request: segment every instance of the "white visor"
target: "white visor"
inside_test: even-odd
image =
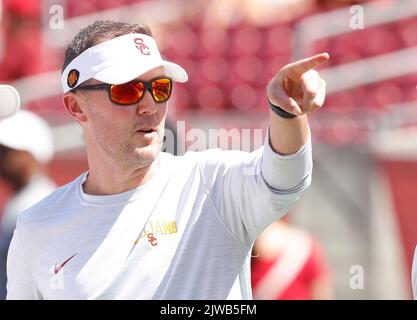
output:
[[[20,107],[20,98],[19,94],[15,88],[9,85],[0,85],[0,119],[5,119],[10,117],[16,114]]]
[[[157,46],[155,41],[152,37],[142,34],[127,34],[104,42],[90,48],[85,51],[77,57],[66,67],[61,76],[61,82],[65,93],[76,87],[85,81],[93,78],[102,82],[112,84],[122,84],[133,80],[139,77],[145,73],[157,67],[164,67],[165,75],[178,82],[185,82],[189,79],[186,71],[180,66],[174,63],[163,60]]]

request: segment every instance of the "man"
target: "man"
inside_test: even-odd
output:
[[[16,114],[20,107],[20,98],[18,93],[15,88],[9,85],[0,85],[0,120],[8,118]]]
[[[325,83],[312,68],[329,59],[326,53],[285,66],[268,85],[267,95],[272,104],[283,107],[271,107],[269,132],[264,147],[252,153],[214,150],[186,153],[182,158],[159,152],[164,134],[164,124],[173,81],[187,82],[187,73],[178,65],[162,60],[150,30],[146,25],[134,25],[109,21],[98,21],[78,32],[67,49],[61,79],[64,91],[63,102],[67,111],[82,127],[85,138],[89,170],[72,182],[62,187],[19,217],[8,258],[8,299],[251,299],[250,266],[251,247],[258,234],[267,226],[285,213],[310,183],[312,166],[310,132],[306,114],[322,106],[324,99]]]
[[[47,176],[45,166],[53,156],[53,143],[52,134],[48,125],[44,120],[32,112],[21,110],[11,118],[0,121],[0,179],[6,183],[10,188],[13,194],[7,202],[5,206],[1,217],[0,230],[0,299],[6,299],[6,261],[9,245],[15,228],[17,216],[37,202],[55,190],[55,184]]]

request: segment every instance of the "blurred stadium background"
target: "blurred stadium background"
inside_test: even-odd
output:
[[[324,108],[310,117],[313,135],[315,167],[312,186],[302,197],[291,216],[292,221],[310,231],[322,243],[333,272],[337,299],[411,299],[410,277],[412,258],[417,237],[417,0],[348,1],[344,0],[153,0],[0,0],[1,33],[0,38],[0,82],[14,85],[20,93],[24,108],[35,112],[48,121],[54,132],[56,154],[49,168],[51,176],[59,186],[70,181],[87,168],[81,131],[65,112],[61,104],[60,72],[65,46],[80,28],[98,19],[115,19],[134,23],[141,22],[149,24],[165,56],[185,67],[190,77],[189,83],[175,86],[175,95],[170,107],[169,121],[174,128],[177,120],[184,120],[186,128],[265,129],[267,118],[265,88],[268,81],[279,68],[292,60],[321,52],[328,52],[332,60],[319,70],[327,82],[328,94]],[[354,266],[362,266],[364,273],[364,287],[356,290],[350,286]],[[358,4],[363,11],[363,29],[352,28],[352,21],[356,11]],[[0,184],[0,211],[10,194],[5,185]],[[61,12],[65,20],[59,21]]]

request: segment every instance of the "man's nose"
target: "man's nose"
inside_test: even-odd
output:
[[[142,98],[137,107],[137,111],[139,115],[150,115],[156,113],[157,111],[158,106],[157,105],[153,99],[149,90],[146,90],[143,97]]]

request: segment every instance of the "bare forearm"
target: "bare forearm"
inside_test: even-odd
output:
[[[295,153],[305,145],[309,138],[310,130],[306,115],[301,115],[291,119],[286,119],[278,116],[271,110],[269,111],[270,125],[270,144],[273,150],[278,153],[283,155],[287,155]]]

